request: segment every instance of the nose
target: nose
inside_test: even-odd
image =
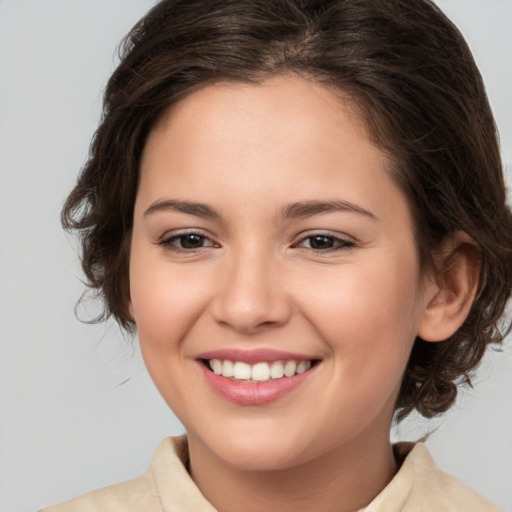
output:
[[[242,334],[255,334],[267,328],[282,326],[288,322],[292,309],[291,303],[284,289],[283,280],[279,278],[280,266],[270,255],[265,255],[256,250],[249,250],[242,254],[233,254],[229,262],[224,262],[224,268],[219,278],[221,282],[212,306],[212,313],[216,322],[229,327]]]

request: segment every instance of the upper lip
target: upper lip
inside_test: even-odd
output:
[[[206,351],[198,355],[197,359],[204,359],[209,360],[214,359],[236,361],[244,362],[248,364],[255,364],[261,362],[288,361],[290,360],[303,361],[319,359],[307,355],[284,351],[280,351],[272,349],[254,349],[250,350],[244,349],[233,348],[229,349],[222,349]]]

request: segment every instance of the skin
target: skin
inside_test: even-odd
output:
[[[207,499],[220,511],[249,511],[278,510],[352,511],[365,506],[383,489],[397,471],[389,440],[389,429],[402,376],[415,338],[419,333],[435,341],[459,324],[461,313],[449,315],[442,299],[435,281],[421,276],[408,201],[388,173],[391,162],[368,138],[356,109],[324,86],[290,74],[255,85],[224,83],[206,86],[177,103],[151,132],[142,158],[140,187],[136,199],[130,263],[130,312],[136,324],[144,360],[157,388],[184,425],[189,437],[192,476]],[[265,405],[235,405],[216,394],[204,379],[197,357],[204,351],[224,348],[248,350],[258,348],[292,351],[321,361],[313,373],[294,391]],[[349,202],[354,208],[282,216],[289,204],[313,202]],[[215,215],[206,217],[203,210],[183,212],[161,202],[177,200],[205,204]],[[324,242],[320,250],[313,250],[312,243]],[[183,244],[194,242],[193,248],[183,249]],[[186,236],[191,230],[200,237]]]

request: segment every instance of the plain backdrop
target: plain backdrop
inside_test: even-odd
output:
[[[114,324],[88,326],[76,320],[73,307],[83,288],[74,239],[65,236],[59,225],[60,207],[86,157],[88,146],[99,116],[102,89],[116,62],[115,46],[135,22],[154,2],[150,0],[0,0],[0,512],[32,512],[43,506],[59,502],[98,487],[137,476],[146,470],[155,447],[162,438],[184,431],[154,389],[142,365],[136,345],[122,338]],[[438,464],[504,510],[512,510],[512,348],[488,355],[472,390],[463,393],[455,408],[442,419],[428,423],[414,416],[394,432],[394,439],[416,439],[434,429],[428,444]],[[501,134],[504,162],[512,163],[512,0],[439,0],[441,6],[466,35],[482,71]],[[98,309],[93,302],[80,309],[80,316],[90,319]]]

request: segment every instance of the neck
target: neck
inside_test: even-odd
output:
[[[354,441],[336,450],[325,453],[316,458],[292,467],[270,470],[246,470],[235,468],[227,464],[208,449],[204,444],[189,435],[189,442],[192,477],[208,501],[220,512],[262,512],[270,509],[282,512],[354,512],[368,505],[372,500],[389,482],[396,472],[396,465],[387,431],[385,435],[365,437],[365,442]]]

